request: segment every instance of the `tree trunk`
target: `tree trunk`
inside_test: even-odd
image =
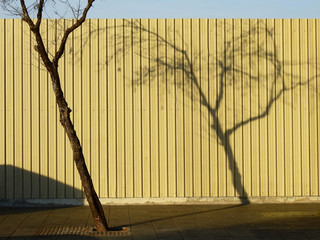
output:
[[[104,212],[99,199],[96,193],[89,173],[86,165],[80,141],[77,135],[72,122],[70,116],[71,109],[69,109],[61,88],[59,75],[57,66],[52,65],[46,69],[48,69],[50,73],[52,82],[52,86],[55,94],[60,114],[60,121],[66,132],[73,151],[73,159],[75,163],[79,173],[86,198],[89,204],[92,214],[94,223],[96,230],[100,232],[104,232],[108,230],[108,227]]]

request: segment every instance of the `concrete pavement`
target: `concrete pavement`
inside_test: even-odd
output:
[[[261,204],[239,205],[135,205],[113,206],[103,206],[110,226],[126,226],[128,231],[119,232],[113,231],[105,235],[91,231],[93,224],[88,206],[57,208],[0,208],[0,240],[9,239],[22,239],[103,239],[220,239],[320,239],[320,203],[301,204]]]

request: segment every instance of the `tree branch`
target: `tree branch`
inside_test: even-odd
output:
[[[24,0],[20,0],[21,5],[22,9],[22,20],[26,22],[30,27],[32,30],[35,26],[34,23],[30,17]]]
[[[72,32],[79,27],[80,27],[85,20],[88,12],[92,5],[95,0],[88,0],[88,3],[84,10],[81,18],[76,21],[73,25],[66,30],[60,44],[60,46],[53,59],[53,63],[56,67],[58,64],[58,62],[62,55],[63,55],[68,37],[70,34]]]
[[[35,36],[37,44],[35,47],[36,50],[40,55],[47,69],[52,66],[52,62],[51,62],[43,42],[43,40],[40,33],[39,28],[41,22],[44,0],[40,0],[37,18],[38,18],[37,21],[36,26],[30,17],[29,13],[24,0],[20,0],[23,15],[22,20],[26,22],[29,26],[31,31],[32,31]]]
[[[42,17],[43,8],[44,4],[44,0],[40,0],[39,5],[38,3],[38,7],[37,20],[36,25],[35,27],[39,29],[41,23]]]

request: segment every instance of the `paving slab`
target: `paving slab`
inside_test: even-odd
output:
[[[115,231],[105,234],[100,234],[89,232],[94,228],[89,206],[42,208],[0,208],[0,240],[63,239],[84,239],[88,240],[101,239],[175,239],[299,239],[320,239],[320,204],[316,203],[302,204],[261,204],[239,205],[137,205],[103,206],[107,220],[110,226],[126,226],[129,230],[123,234]],[[76,232],[77,228],[89,231],[86,235],[84,230]]]

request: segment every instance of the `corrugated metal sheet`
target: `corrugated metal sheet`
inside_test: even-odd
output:
[[[319,95],[320,81],[320,19],[285,19],[281,20],[231,19],[101,19],[88,21],[71,35],[60,63],[61,83],[72,111],[71,115],[83,146],[83,151],[97,191],[100,197],[188,197],[261,196],[319,196],[320,186],[319,172],[320,158],[318,150],[320,146],[319,136],[320,114]],[[0,19],[0,198],[82,198],[80,179],[72,161],[72,152],[65,134],[57,118],[58,111],[48,75],[34,49],[35,41],[27,26],[19,20]],[[51,54],[55,51],[63,30],[74,20],[44,20],[41,29],[46,46]]]

